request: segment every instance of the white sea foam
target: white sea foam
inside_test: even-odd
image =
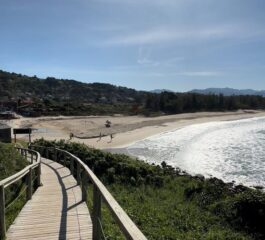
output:
[[[176,130],[160,134],[135,143],[127,148],[129,153],[149,162],[159,164],[163,161],[173,166],[178,167],[192,174],[202,174],[206,176],[212,176],[220,178],[226,181],[235,181],[250,186],[260,185],[265,187],[265,118],[252,118],[252,119],[224,122],[215,122],[192,125]]]

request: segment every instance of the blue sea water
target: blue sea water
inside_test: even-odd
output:
[[[175,167],[179,167],[191,174],[202,174],[208,177],[213,176],[222,179],[227,182],[235,181],[238,184],[244,184],[248,186],[265,186],[265,118],[253,118],[243,120],[231,121],[213,122],[193,125],[156,135],[130,145],[127,150],[130,154],[148,162],[159,164],[163,161]]]

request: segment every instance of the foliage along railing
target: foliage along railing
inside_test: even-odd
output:
[[[64,150],[59,149],[54,147],[47,147],[32,145],[31,148],[34,149],[42,154],[42,156],[62,163],[65,167],[69,167],[72,175],[76,178],[78,184],[81,185],[82,193],[82,200],[87,202],[88,178],[93,185],[93,210],[92,214],[93,228],[93,240],[99,240],[105,237],[104,236],[101,221],[101,204],[103,199],[110,212],[126,239],[131,240],[146,240],[146,238],[143,234],[129,217],[110,193],[107,189],[87,165],[82,162],[79,158],[72,154]]]
[[[28,149],[17,147],[18,152],[28,160],[29,160],[31,164],[27,166],[23,169],[17,173],[7,178],[0,181],[0,239],[5,239],[6,233],[6,210],[8,206],[6,206],[5,194],[5,190],[6,188],[22,179],[24,176],[26,179],[26,199],[27,201],[31,199],[32,198],[33,190],[33,185],[34,181],[37,181],[37,187],[41,185],[41,158],[39,153],[35,151]],[[34,180],[33,177],[33,170],[36,170],[36,177]],[[14,201],[15,201],[19,198],[17,197],[16,197]]]

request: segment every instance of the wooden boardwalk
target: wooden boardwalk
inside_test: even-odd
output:
[[[37,239],[41,240],[66,239],[92,239],[92,222],[86,203],[81,201],[82,197],[82,193],[80,188],[68,168],[63,167],[62,165],[53,161],[46,159],[42,159],[42,174],[41,179],[43,184],[35,193],[32,198],[24,207],[14,222],[10,227],[7,233],[7,240],[26,240]]]

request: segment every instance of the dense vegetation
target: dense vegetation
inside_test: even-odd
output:
[[[227,96],[210,94],[206,95],[195,93],[177,93],[169,92],[155,93],[140,91],[123,87],[118,87],[110,84],[96,83],[84,83],[72,80],[56,79],[52,77],[48,77],[45,79],[40,79],[35,76],[31,77],[19,74],[0,71],[0,102],[4,105],[22,114],[31,116],[48,115],[78,115],[109,114],[144,114],[161,113],[172,114],[199,111],[222,111],[242,109],[265,109],[265,98],[261,96],[253,96],[249,95],[243,96]]]
[[[234,239],[265,239],[265,233],[264,225],[265,219],[265,194],[259,190],[255,190],[242,186],[234,186],[233,183],[225,183],[217,178],[206,179],[201,176],[195,176],[193,177],[178,169],[173,168],[164,162],[161,166],[150,165],[144,162],[129,157],[129,156],[117,154],[112,154],[98,150],[76,143],[67,143],[63,141],[54,142],[48,142],[42,139],[35,142],[36,145],[49,146],[57,146],[70,152],[76,155],[86,163],[104,183],[125,210],[147,237],[149,239]],[[114,223],[105,209],[103,212],[103,226],[109,239],[122,239],[114,227]],[[91,200],[88,201],[89,205],[91,205]]]
[[[9,144],[1,143],[0,141],[0,180],[7,178],[9,176],[14,174],[25,167],[27,164],[26,160],[15,150],[13,145]]]
[[[265,98],[261,96],[254,96],[250,95],[240,96],[223,96],[222,94],[218,95],[211,94],[207,95],[192,93],[179,93],[163,92],[160,94],[148,94],[145,107],[151,111],[155,112],[160,111],[170,114],[175,113],[191,112],[202,111],[222,111],[244,109],[265,109]]]
[[[16,173],[24,168],[28,164],[26,160],[16,151],[13,145],[9,144],[0,143],[0,180],[4,179]],[[25,187],[24,180],[21,180],[5,189],[6,207],[6,217],[7,227],[13,222],[18,213],[24,205],[25,201],[25,194],[21,194],[21,196],[17,199],[16,199],[18,195],[20,195]]]
[[[13,108],[19,112],[24,113],[29,112],[33,114],[52,115],[60,114],[69,115],[100,114],[129,113],[136,104],[142,105],[145,94],[146,93],[123,87],[118,87],[109,84],[95,83],[88,84],[72,80],[56,79],[52,77],[47,77],[46,79],[42,79],[19,74],[0,71],[0,101],[6,102],[7,101],[14,100]]]

